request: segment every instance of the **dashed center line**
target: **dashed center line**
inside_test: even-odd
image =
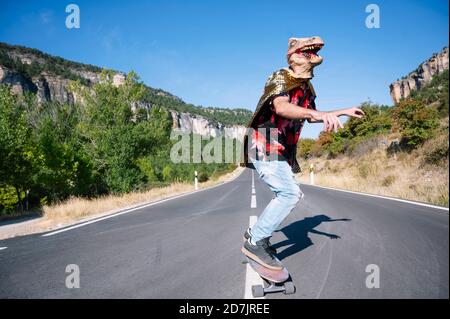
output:
[[[252,169],[252,190],[251,201],[250,208],[257,208],[256,195],[255,185],[254,180],[254,172]]]
[[[7,249],[9,247],[0,247],[0,251],[3,250]]]

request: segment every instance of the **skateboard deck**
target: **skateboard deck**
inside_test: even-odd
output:
[[[258,263],[250,258],[246,256],[247,262],[256,273],[264,280],[265,284],[263,285],[256,285],[252,286],[252,293],[254,297],[264,297],[265,294],[270,293],[275,293],[282,292],[285,294],[293,294],[296,290],[295,286],[291,280],[290,282],[290,275],[288,271],[285,267],[280,270],[275,270],[267,268]]]
[[[258,263],[252,259],[248,257],[246,257],[248,262],[255,272],[256,272],[263,278],[269,281],[269,282],[278,283],[282,283],[289,279],[289,275],[290,277],[288,270],[284,267],[280,270],[275,270],[267,268]]]

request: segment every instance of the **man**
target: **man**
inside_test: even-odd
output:
[[[242,251],[245,255],[270,269],[282,269],[283,265],[275,256],[275,251],[270,244],[269,240],[273,232],[294,208],[303,195],[295,179],[294,174],[300,171],[296,156],[297,143],[305,120],[311,123],[323,123],[323,130],[329,132],[338,130],[342,125],[338,117],[343,115],[360,118],[364,115],[362,110],[356,107],[328,112],[317,111],[315,105],[315,93],[310,81],[313,77],[313,68],[323,62],[323,58],[317,54],[324,44],[320,36],[310,38],[290,38],[288,42],[287,60],[290,67],[276,71],[270,76],[265,85],[264,93],[259,102],[249,125],[249,131],[244,140],[244,161],[246,166],[253,166],[261,178],[269,187],[274,192],[275,196],[264,210],[255,225],[244,233],[245,240]]]

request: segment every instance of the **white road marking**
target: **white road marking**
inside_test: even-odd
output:
[[[126,210],[99,218],[95,219],[75,225],[42,235],[42,237],[47,237],[78,228],[91,224],[104,220],[115,217],[132,212],[138,210],[155,205],[168,201],[186,196],[215,188],[232,182],[242,174],[238,174],[237,176],[230,180],[226,182],[210,187],[190,192],[178,195],[147,204]]]
[[[7,249],[7,247],[0,247],[0,251],[3,250]]]
[[[257,208],[256,196],[256,192],[254,182],[254,172],[252,169],[252,190],[251,201],[250,208]]]
[[[252,292],[252,286],[255,285],[264,285],[264,283],[261,277],[253,270],[251,266],[247,263],[246,266],[246,271],[245,288],[244,299],[264,299],[263,297],[259,298],[257,298],[253,297]],[[249,227],[251,228],[255,224],[257,220],[257,216],[250,216],[249,223]]]
[[[251,203],[250,208],[257,208],[256,198],[256,194],[253,194],[251,197]]]
[[[252,170],[252,188],[255,188],[254,177],[254,170]]]
[[[354,194],[372,197],[386,199],[401,202],[412,204],[414,205],[428,207],[442,210],[449,211],[448,207],[439,206],[425,203],[417,202],[404,199],[397,198],[384,196],[360,192],[353,191],[322,186],[308,184],[304,184],[306,185],[314,187],[321,188],[338,191]]]

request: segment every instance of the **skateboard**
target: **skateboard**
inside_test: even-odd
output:
[[[268,293],[273,293],[282,292],[285,294],[291,294],[295,293],[295,286],[292,281],[288,281],[290,275],[288,271],[285,267],[280,270],[273,270],[265,267],[258,263],[252,259],[246,256],[247,263],[251,266],[254,271],[265,281],[265,285],[256,285],[252,286],[252,293],[254,297],[262,297]]]

